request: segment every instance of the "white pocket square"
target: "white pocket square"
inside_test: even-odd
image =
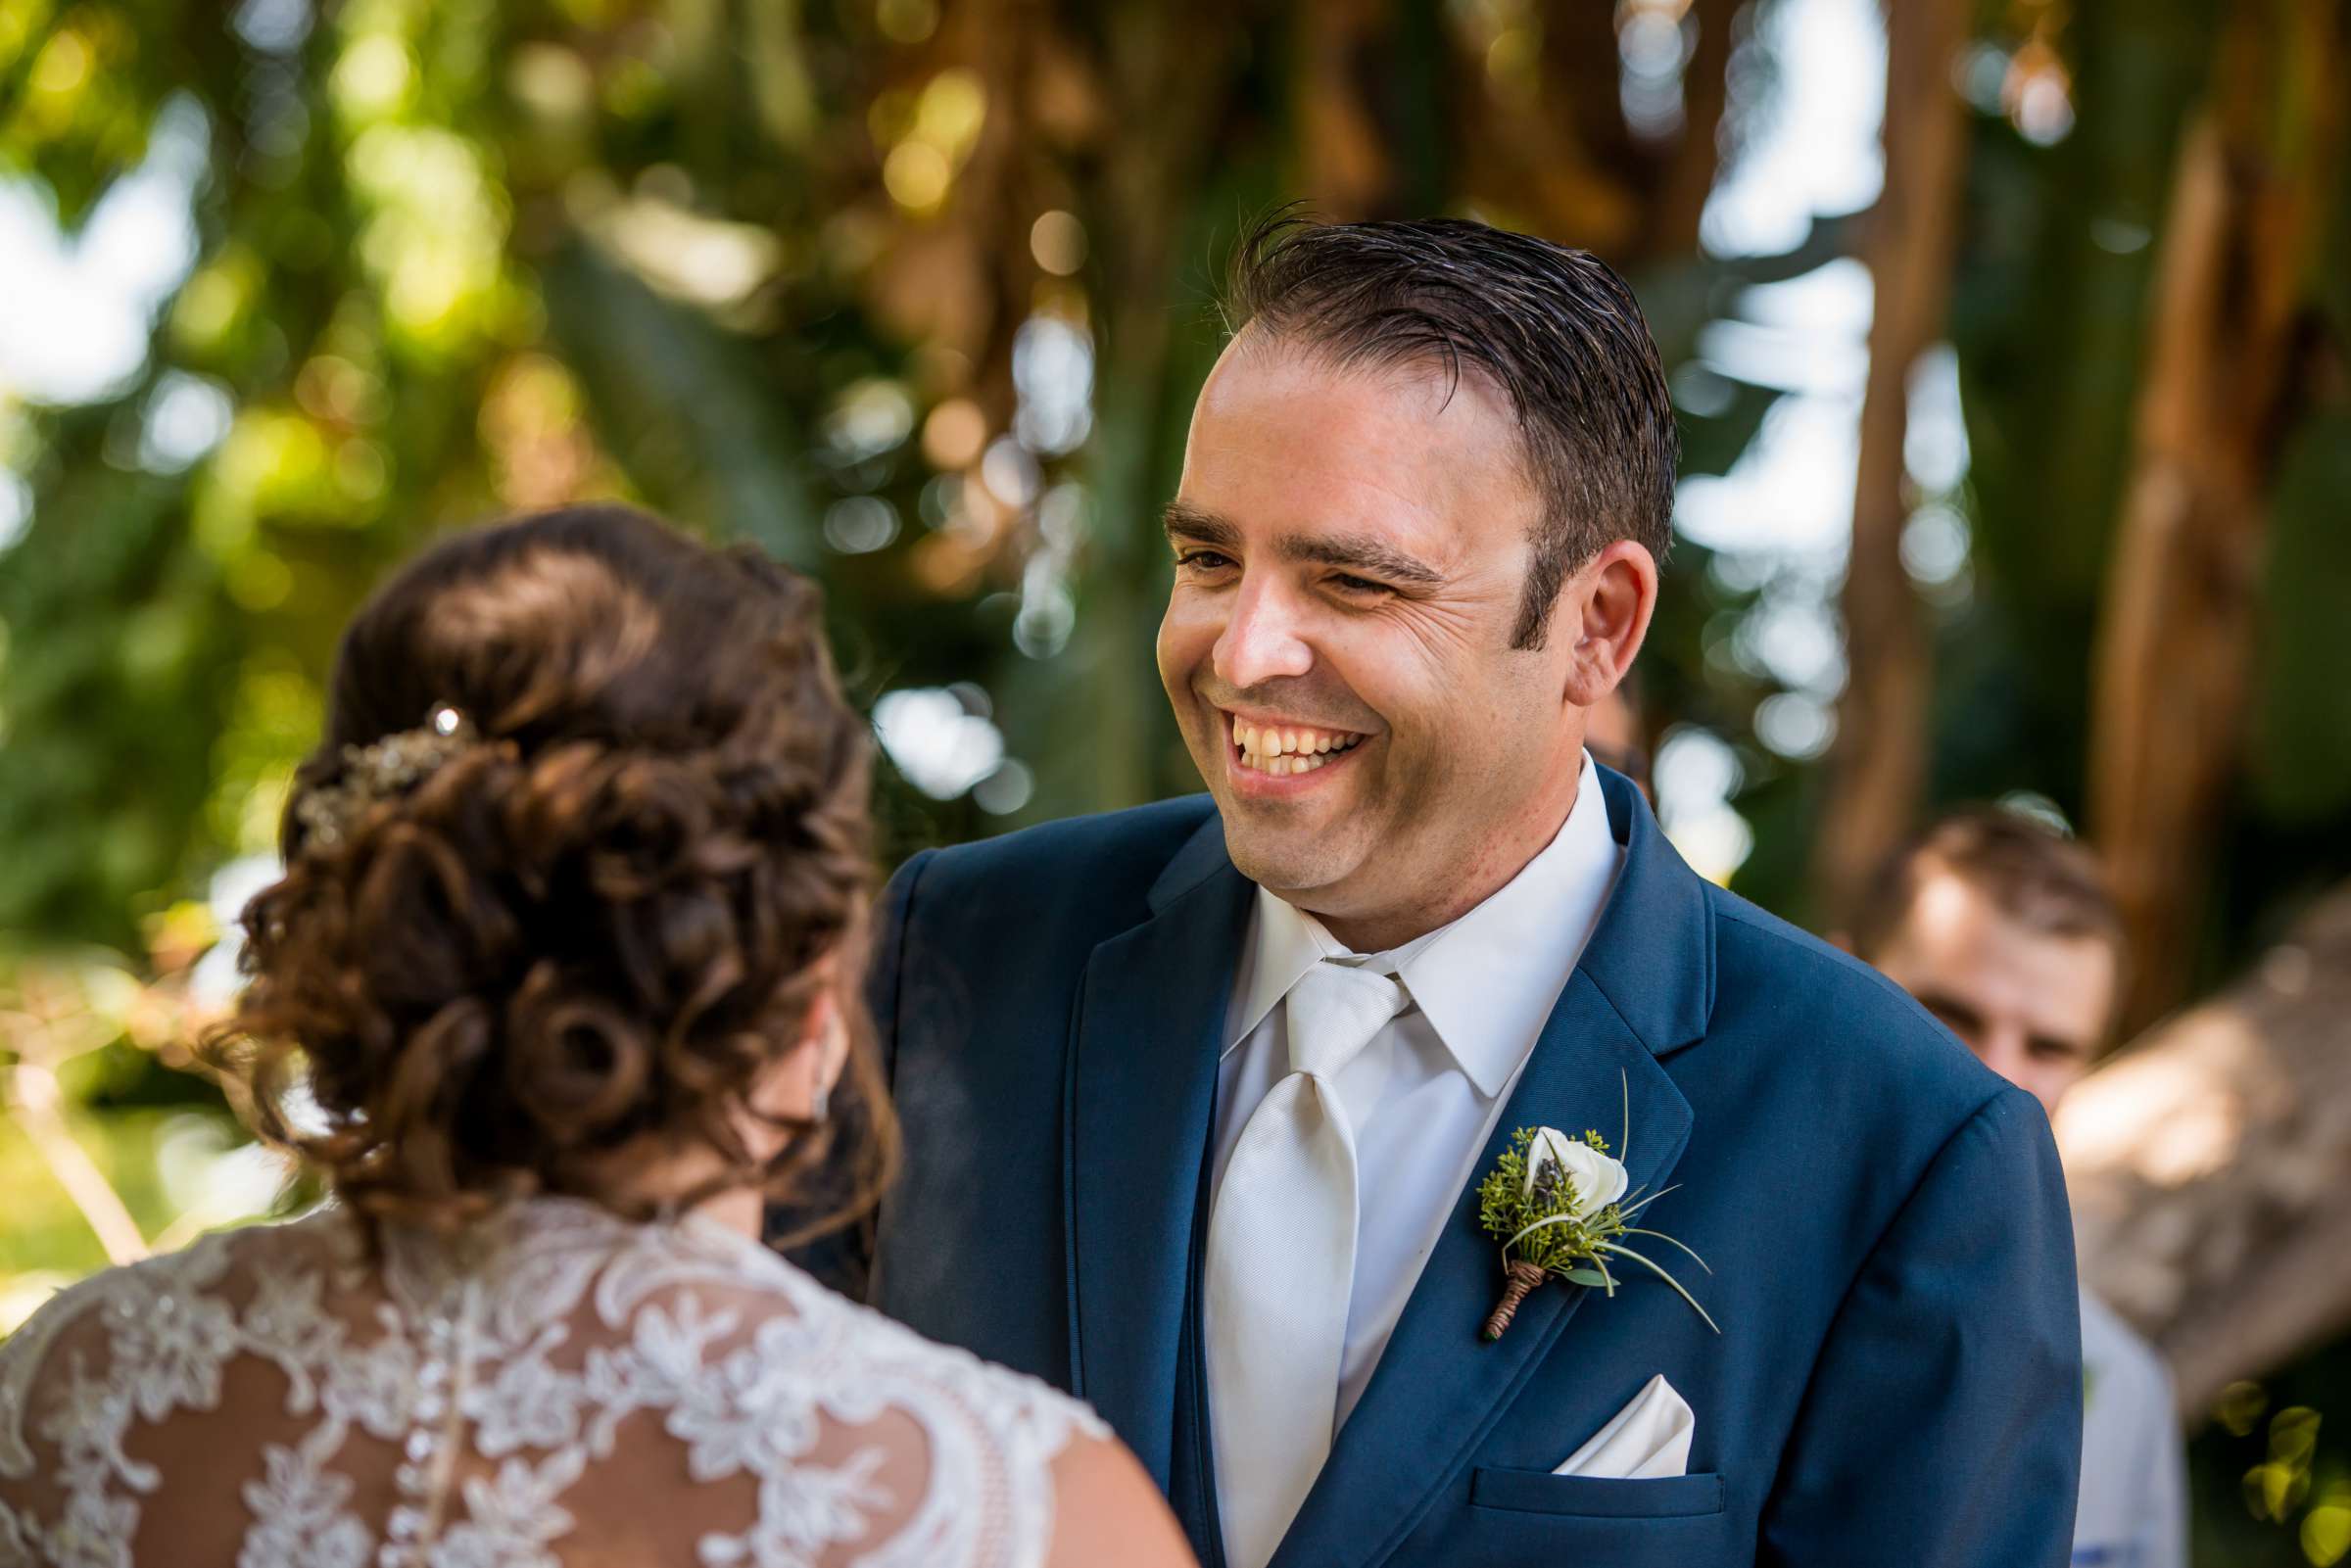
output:
[[[1653,1378],[1627,1405],[1552,1473],[1559,1475],[1615,1479],[1652,1479],[1686,1475],[1696,1423],[1693,1410],[1661,1374]]]

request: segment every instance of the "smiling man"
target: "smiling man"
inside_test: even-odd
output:
[[[872,1001],[908,1138],[907,1175],[884,1210],[874,1260],[877,1303],[924,1331],[1050,1379],[1091,1401],[1165,1486],[1203,1561],[1238,1568],[1509,1563],[2054,1565],[2065,1562],[2080,1429],[2078,1348],[2068,1218],[2044,1118],[1880,976],[1696,878],[1665,843],[1638,791],[1585,754],[1587,718],[1622,682],[1649,627],[1669,534],[1677,431],[1655,350],[1624,282],[1592,256],[1466,221],[1263,226],[1239,250],[1226,306],[1233,334],[1201,394],[1166,528],[1175,565],[1158,664],[1207,793],[910,860],[886,895]],[[1606,1293],[1555,1278],[1526,1298],[1503,1338],[1480,1336],[1505,1276],[1474,1193],[1518,1127],[1604,1128],[1648,1228],[1703,1254],[1680,1270],[1699,1307],[1636,1268]]]

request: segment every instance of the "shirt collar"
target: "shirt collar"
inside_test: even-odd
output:
[[[1344,956],[1348,951],[1314,918],[1260,885],[1257,890],[1250,941],[1244,950],[1243,973],[1237,977],[1234,1006],[1229,1013],[1223,1049],[1225,1055],[1250,1036],[1298,982],[1324,957]]]
[[[1459,1067],[1488,1099],[1501,1092],[1531,1051],[1607,903],[1623,853],[1611,834],[1596,768],[1587,753],[1582,761],[1575,803],[1558,834],[1509,883],[1454,922],[1400,948],[1366,960],[1365,967],[1397,974]],[[1261,887],[1223,1045],[1225,1054],[1250,1035],[1298,981],[1321,959],[1354,957],[1316,919]]]

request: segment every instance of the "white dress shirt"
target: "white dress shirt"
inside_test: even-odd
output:
[[[2080,1295],[2085,1386],[2085,1432],[2073,1562],[2076,1568],[2185,1568],[2187,1528],[2183,1443],[2170,1375],[2154,1351],[2086,1288]]]
[[[1517,1079],[1602,914],[1621,863],[1594,764],[1586,754],[1572,810],[1554,839],[1504,887],[1452,923],[1390,952],[1356,958],[1314,918],[1261,887],[1236,981],[1220,1069],[1212,1204],[1250,1113],[1289,1068],[1283,997],[1321,959],[1345,957],[1401,980],[1413,1000],[1336,1077],[1358,1151],[1360,1220],[1335,1418],[1342,1424],[1359,1399]]]

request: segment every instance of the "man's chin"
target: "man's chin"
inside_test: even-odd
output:
[[[1304,842],[1289,832],[1252,832],[1246,823],[1236,823],[1229,812],[1225,818],[1226,852],[1237,870],[1248,879],[1292,902],[1331,886],[1354,869],[1346,856],[1332,853],[1332,847],[1323,841]]]

